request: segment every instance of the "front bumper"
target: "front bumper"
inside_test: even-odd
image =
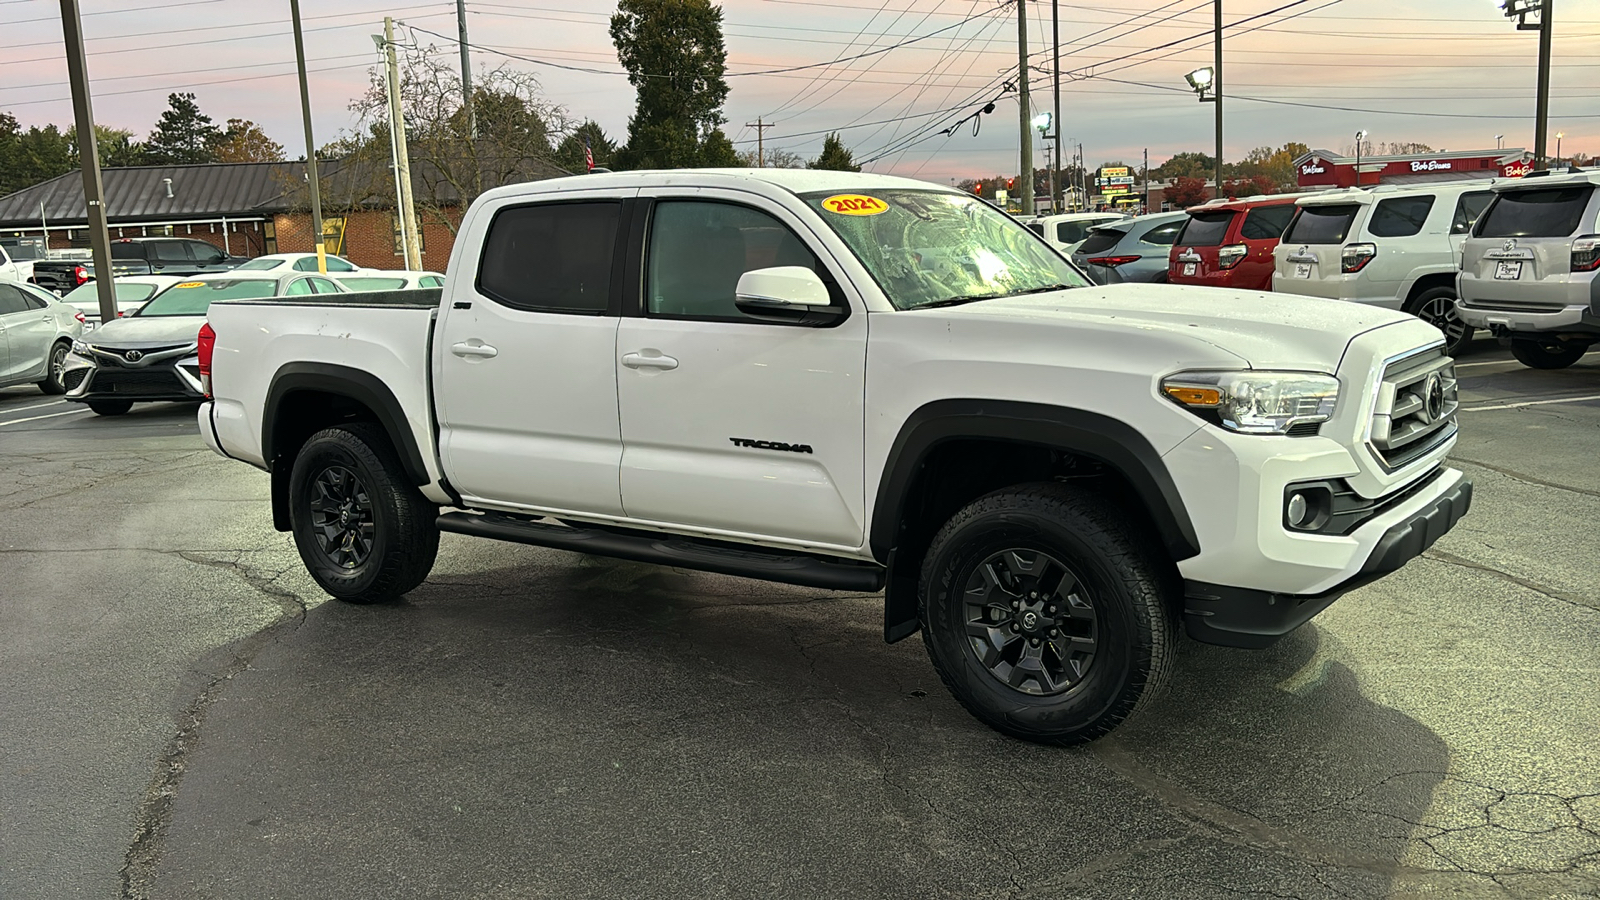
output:
[[[1455,525],[1471,506],[1472,482],[1458,477],[1451,487],[1423,506],[1383,530],[1358,570],[1338,585],[1316,594],[1295,595],[1233,587],[1189,580],[1185,581],[1184,621],[1187,633],[1193,638],[1206,643],[1245,648],[1264,648],[1296,628],[1300,627],[1344,594],[1401,568],[1406,562],[1422,554]]]
[[[68,360],[62,376],[68,388],[65,399],[78,402],[103,401],[191,401],[204,399],[204,393],[198,375],[198,359],[190,357],[163,364],[132,368],[126,368],[103,365],[73,353]]]

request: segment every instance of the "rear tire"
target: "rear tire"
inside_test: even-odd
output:
[[[438,551],[437,506],[428,501],[408,478],[384,431],[374,424],[358,422],[318,431],[302,446],[294,462],[289,484],[292,533],[304,564],[315,581],[331,596],[350,603],[372,603],[393,600],[420,585],[430,572]]]
[[[92,411],[101,416],[118,416],[127,413],[132,407],[132,401],[89,401],[87,404]]]
[[[1566,368],[1578,361],[1590,349],[1587,344],[1574,342],[1526,340],[1513,340],[1511,346],[1512,355],[1524,365],[1531,368],[1550,370]]]
[[[1420,294],[1408,305],[1407,312],[1434,326],[1444,333],[1446,344],[1443,351],[1450,356],[1457,356],[1470,345],[1475,335],[1475,329],[1461,319],[1455,307],[1456,295],[1454,289],[1447,287],[1435,287]]]
[[[45,395],[57,395],[64,394],[66,390],[64,379],[64,367],[66,358],[71,348],[71,344],[61,340],[53,346],[48,360],[46,375],[42,381],[38,382],[38,386]]]
[[[924,640],[936,670],[957,700],[980,721],[1007,735],[1044,744],[1067,745],[1093,740],[1109,733],[1159,692],[1171,669],[1178,632],[1173,603],[1177,575],[1161,553],[1106,497],[1053,482],[1005,489],[974,501],[951,518],[934,538],[922,570],[919,605]]]

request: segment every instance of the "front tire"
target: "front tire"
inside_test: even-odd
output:
[[[87,404],[92,411],[101,416],[117,416],[125,414],[132,408],[132,401],[89,401]]]
[[[1566,368],[1577,362],[1589,349],[1588,345],[1582,343],[1547,340],[1543,341],[1531,340],[1513,340],[1511,347],[1512,354],[1522,364],[1531,368],[1550,370]]]
[[[1039,743],[1063,745],[1092,741],[1112,731],[1159,691],[1171,669],[1178,631],[1172,604],[1176,575],[1155,547],[1106,498],[1085,490],[1047,482],[1002,490],[974,501],[951,518],[934,538],[922,570],[919,603],[924,640],[936,669],[955,698],[980,721],[1007,735]]]
[[[66,393],[66,387],[64,379],[64,370],[66,358],[70,351],[71,345],[63,341],[55,344],[52,348],[48,361],[46,375],[42,381],[38,382],[38,386],[45,395],[58,395]]]
[[[301,448],[294,462],[289,484],[292,533],[303,562],[314,580],[331,596],[350,603],[371,603],[393,600],[424,582],[436,558],[439,534],[435,523],[438,511],[405,476],[405,471],[382,429],[369,423],[350,423],[315,433]]]
[[[1411,302],[1407,312],[1438,328],[1445,336],[1444,354],[1454,357],[1465,351],[1474,338],[1475,329],[1461,319],[1455,305],[1456,293],[1451,287],[1435,287],[1422,293]]]

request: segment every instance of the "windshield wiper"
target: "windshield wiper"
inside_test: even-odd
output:
[[[1054,284],[1012,292],[1004,296],[1016,296],[1041,293],[1067,289],[1071,289],[1072,286],[1061,283]]]
[[[919,309],[949,307],[966,304],[972,302],[998,298],[1006,295],[998,294],[984,294],[982,295],[967,295],[948,298],[941,300],[918,305],[914,308]]]

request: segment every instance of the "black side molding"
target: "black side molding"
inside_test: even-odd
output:
[[[285,399],[297,391],[309,391],[346,397],[362,405],[372,412],[391,440],[411,480],[418,485],[427,485],[431,479],[403,408],[388,386],[371,373],[347,366],[315,362],[292,362],[281,367],[275,375],[267,393],[262,428],[263,456],[271,466],[278,454],[275,440],[280,408]]]
[[[661,534],[568,526],[503,514],[452,512],[439,515],[436,525],[443,531],[584,553],[838,591],[876,592],[884,586],[885,569],[868,563],[834,562],[814,557],[777,551],[756,551],[731,545]]]

